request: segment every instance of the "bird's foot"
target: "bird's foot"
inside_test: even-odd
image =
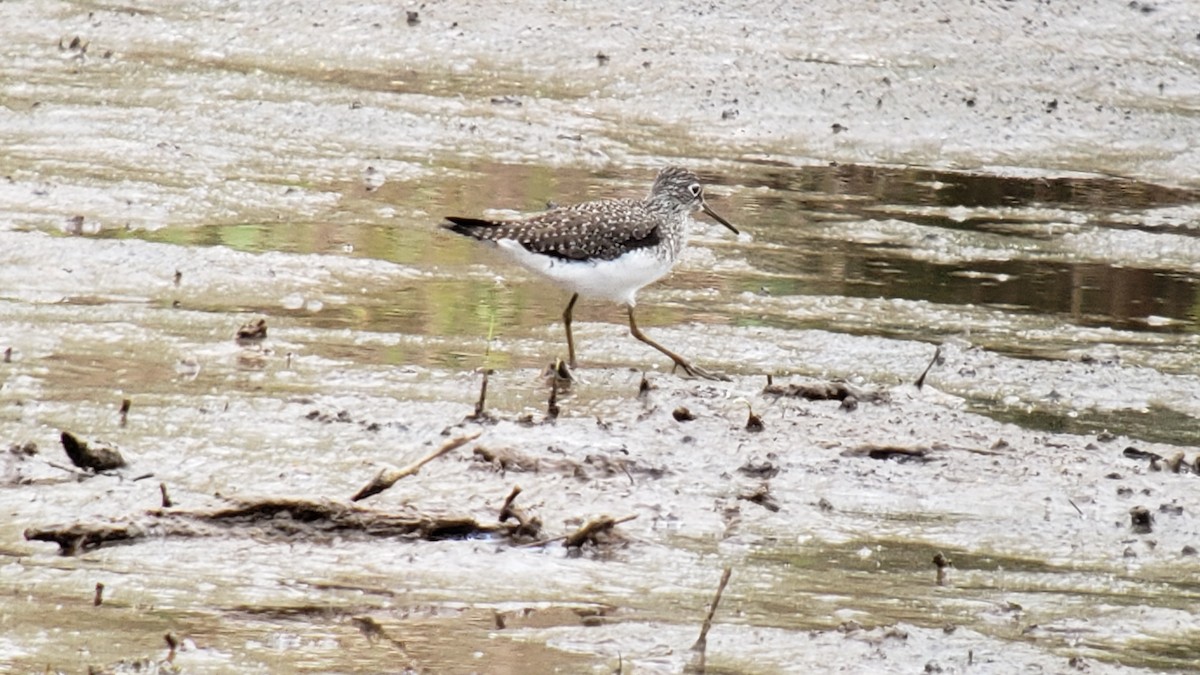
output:
[[[716,381],[731,381],[729,377],[721,373],[717,373],[706,370],[698,366],[695,366],[683,360],[677,360],[672,371],[674,373],[677,368],[682,368],[687,375],[693,377]]]

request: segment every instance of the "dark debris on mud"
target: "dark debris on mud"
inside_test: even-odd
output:
[[[861,402],[881,403],[889,401],[887,392],[861,389],[843,382],[833,382],[807,383],[794,383],[786,385],[777,385],[770,381],[763,390],[763,394],[778,397],[789,397],[800,398],[811,401],[833,400],[844,401],[851,398]]]
[[[154,509],[140,515],[104,521],[81,522],[26,529],[25,539],[57,543],[64,556],[112,544],[131,543],[151,537],[209,537],[236,533],[262,538],[317,538],[355,534],[372,538],[409,538],[433,541],[448,539],[483,538],[498,538],[515,536],[520,528],[518,523],[482,522],[470,516],[452,515],[433,515],[416,512],[395,513],[327,500],[308,500],[296,498],[270,498],[238,502],[226,507],[208,510]]]
[[[458,433],[413,463],[403,467],[386,466],[345,502],[276,496],[259,499],[233,499],[228,506],[196,510],[172,507],[166,484],[161,484],[162,507],[142,514],[27,528],[25,539],[56,543],[64,556],[109,545],[132,543],[152,537],[204,537],[236,535],[263,538],[325,538],[337,535],[385,539],[396,538],[431,541],[449,539],[490,539],[522,546],[537,546],[560,541],[570,549],[620,540],[616,527],[635,518],[637,514],[616,516],[605,514],[584,518],[575,530],[553,537],[543,533],[542,518],[516,503],[522,488],[513,486],[494,521],[469,515],[422,512],[411,507],[401,513],[363,507],[356,503],[386,491],[403,479],[417,475],[425,465],[479,439],[483,430],[477,430]],[[551,473],[583,480],[622,477],[636,485],[636,476],[657,480],[670,473],[668,468],[601,452],[590,452],[581,459],[558,456],[542,456],[511,447],[477,445],[471,455],[478,467],[501,473]],[[886,402],[887,394],[860,390],[842,382],[779,386],[769,382],[764,395],[812,400],[855,400]],[[62,432],[63,445],[74,464],[92,473],[125,467],[125,460],[115,448],[79,440],[68,432]],[[475,410],[443,433],[449,436],[455,427],[493,425],[505,418],[485,409],[490,372],[483,371]],[[570,388],[571,380],[557,365],[544,372],[549,391],[547,410],[540,424],[553,424],[559,412],[558,395]],[[763,482],[736,497],[774,512],[781,508],[767,481],[774,473],[757,475]],[[872,458],[927,459],[928,449],[860,449],[859,453]],[[265,320],[244,325],[237,336],[240,341],[265,338]],[[750,408],[744,429],[753,433],[765,430],[763,419]],[[331,417],[315,411],[307,418],[327,422],[353,422],[347,411]],[[672,415],[678,423],[696,419],[688,409],[680,406]],[[654,388],[643,375],[636,397],[644,400]],[[535,423],[527,413],[510,421],[527,426]]]
[[[349,499],[350,503],[289,497],[232,500],[229,506],[199,510],[172,508],[165,483],[161,485],[163,507],[139,515],[27,528],[23,534],[27,540],[55,542],[64,556],[111,545],[132,543],[148,538],[193,538],[235,534],[259,538],[295,538],[316,539],[357,535],[365,538],[422,540],[427,541],[470,539],[505,540],[514,545],[537,546],[560,541],[568,548],[577,549],[587,544],[600,545],[613,539],[616,526],[637,518],[636,514],[617,517],[606,515],[592,517],[575,530],[559,536],[544,538],[541,518],[515,503],[522,489],[515,485],[506,497],[495,521],[482,520],[470,515],[424,513],[413,508],[399,513],[364,507],[354,503],[387,490],[404,478],[416,475],[423,466],[479,438],[480,430],[450,439],[420,459],[402,468],[386,467]],[[588,470],[609,476],[621,473],[633,481],[632,471],[659,477],[666,470],[640,467],[636,462],[591,454],[582,463],[564,459],[552,462],[524,456],[510,450],[493,451],[477,447],[474,456],[499,471],[553,471],[575,476],[587,476]],[[64,431],[64,445],[69,437],[75,448],[81,444]]]

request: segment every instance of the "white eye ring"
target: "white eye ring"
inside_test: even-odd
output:
[[[693,183],[687,187],[689,192],[694,198],[700,195],[702,190],[700,183]]]

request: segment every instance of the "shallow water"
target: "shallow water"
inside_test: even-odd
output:
[[[1200,319],[1200,240],[1189,218],[1198,209],[1195,191],[1105,178],[1027,178],[859,166],[764,168],[748,165],[736,179],[710,174],[720,204],[749,234],[734,242],[709,226],[698,236],[702,246],[666,285],[649,289],[642,313],[652,323],[673,323],[684,317],[729,327],[824,330],[933,344],[955,337],[987,350],[989,358],[1065,361],[1055,376],[1053,401],[1028,401],[1024,413],[1014,411],[1009,397],[1044,398],[1027,383],[1009,382],[1007,389],[949,389],[976,409],[1037,426],[1085,432],[1103,429],[1171,442],[1196,444],[1192,402]],[[327,226],[319,223],[241,224],[110,233],[102,236],[196,246],[218,245],[253,253],[271,250],[391,261],[412,269],[422,281],[357,299],[352,308],[323,307],[308,318],[315,326],[425,336],[444,345],[421,354],[423,365],[462,366],[460,338],[527,338],[535,332],[550,341],[567,294],[548,288],[485,248],[438,230],[431,222]],[[535,210],[558,193],[590,195],[621,195],[608,176],[561,171],[548,187],[541,173],[493,164],[476,180],[517,210]],[[1072,368],[1079,361],[1152,367],[1157,373],[1117,368],[1115,377],[1150,378],[1164,390],[1150,393],[1157,408],[1153,423],[1145,422],[1146,398],[1095,401],[1093,368]],[[849,362],[816,367],[797,359],[742,363],[729,353],[721,366],[733,372],[787,372],[851,378],[860,374]],[[432,213],[463,212],[454,200],[459,181],[450,185],[422,183]],[[620,309],[584,302],[580,316],[620,323]],[[1100,407],[1106,419],[1075,422]],[[249,305],[240,309],[271,313],[271,305]],[[601,363],[628,361],[610,353]],[[543,356],[517,363],[535,367]]]
[[[0,662],[19,672],[166,669],[166,631],[182,640],[175,662],[187,672],[677,672],[685,666],[723,566],[734,570],[707,643],[709,672],[959,672],[1188,670],[1195,660],[1195,477],[1123,455],[1127,447],[1194,460],[1200,445],[1200,245],[1194,135],[1196,45],[1178,35],[1180,8],[976,6],[943,10],[813,4],[803,18],[779,9],[660,7],[667,32],[709,40],[644,41],[644,10],[632,6],[576,15],[532,5],[497,22],[485,6],[457,3],[420,8],[421,23],[408,27],[403,7],[289,3],[23,3],[0,3],[10,38],[1,48],[0,343],[0,448],[36,442],[38,455],[0,454]],[[639,321],[652,336],[733,382],[695,382],[670,376],[661,356],[630,338],[621,308],[584,301],[575,309],[581,380],[559,396],[560,418],[549,422],[543,368],[564,351],[560,315],[567,298],[483,247],[438,228],[442,215],[541,210],[547,203],[641,194],[664,163],[687,163],[706,179],[710,204],[745,234],[702,223],[675,274],[639,295]],[[345,501],[385,464],[405,465],[452,435],[477,428],[485,435],[367,502],[377,509],[493,518],[514,484],[553,537],[597,515],[636,515],[613,541],[569,556],[560,545],[519,549],[499,540],[380,540],[356,532],[285,537],[260,524],[213,536],[157,537],[66,556],[23,537],[25,528],[138,517],[159,505],[164,484],[180,510],[214,508],[230,498],[282,497]],[[784,383],[840,379],[890,398],[854,409],[764,394],[765,375]],[[117,442],[132,466],[110,475],[83,477],[66,469],[58,433]],[[531,455],[539,471],[499,470],[472,457],[473,445]],[[468,422],[486,367],[494,425]],[[869,445],[924,449],[918,460],[874,460],[859,451]],[[234,331],[262,316],[270,332],[262,345],[236,345]],[[1153,533],[1130,529],[1133,506],[1151,509]],[[744,498],[766,484],[779,512]],[[911,386],[940,345],[923,390]],[[762,416],[764,432],[745,430],[749,409]],[[935,552],[954,562],[937,584]]]

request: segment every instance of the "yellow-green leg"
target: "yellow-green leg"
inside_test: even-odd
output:
[[[729,381],[727,376],[717,373],[712,373],[693,365],[678,355],[646,336],[639,328],[636,323],[633,305],[627,306],[631,334],[637,339],[659,351],[673,360],[676,367],[680,367],[690,376],[714,380]]]
[[[568,347],[569,357],[568,365],[572,368],[576,368],[576,358],[571,325],[573,308],[579,297],[579,293],[574,293],[563,313],[563,320],[565,328]]]

